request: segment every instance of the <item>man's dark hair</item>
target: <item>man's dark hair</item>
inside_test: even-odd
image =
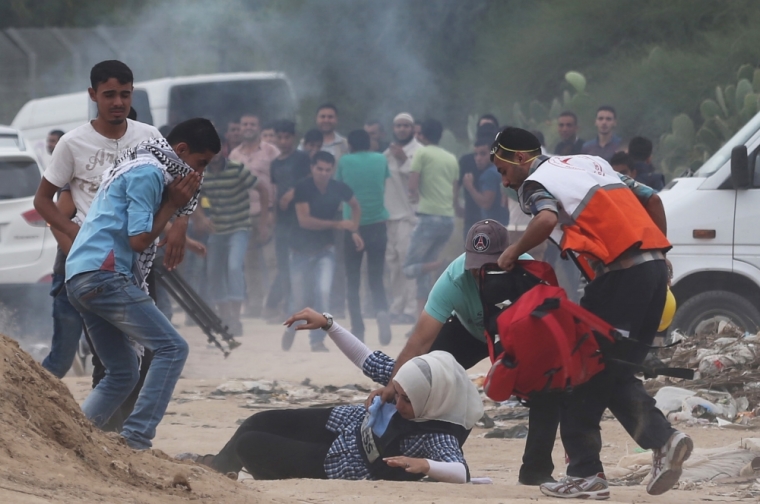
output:
[[[296,127],[295,123],[290,120],[280,120],[275,122],[273,126],[275,133],[288,133],[295,136]]]
[[[434,144],[438,144],[442,136],[443,130],[443,126],[440,120],[433,119],[427,119],[421,123],[421,132],[430,143]]]
[[[651,141],[644,137],[638,136],[631,139],[629,143],[628,152],[631,158],[635,161],[645,161],[650,158],[653,150],[653,145]]]
[[[328,102],[322,104],[317,108],[316,113],[317,115],[321,110],[326,109],[332,109],[337,117],[338,113],[338,108],[333,104]]]
[[[49,132],[48,135],[53,135],[57,137],[59,139],[65,134],[64,131],[58,129],[54,129]]]
[[[324,151],[318,151],[314,156],[311,162],[312,165],[316,165],[318,161],[322,161],[334,165],[335,163],[335,157],[331,153]]]
[[[270,129],[274,130],[275,128],[275,123],[273,122],[266,122],[261,128],[262,132],[264,130]]]
[[[603,105],[599,107],[598,106],[597,112],[596,110],[597,114],[601,111],[608,111],[612,113],[614,118],[616,118],[616,112],[615,108],[609,105]]]
[[[485,137],[479,137],[475,140],[474,145],[474,147],[486,146],[490,147],[493,142],[493,137],[489,138]]]
[[[350,132],[347,137],[347,140],[352,152],[366,151],[370,149],[370,139],[369,135],[365,130],[361,129],[362,130],[357,129]]]
[[[628,166],[629,170],[632,169],[632,160],[630,155],[622,151],[614,153],[612,157],[609,162],[611,166],[618,165],[624,165]]]
[[[384,127],[382,123],[377,119],[373,118],[374,119],[369,119],[363,124],[366,126],[371,126],[378,125],[380,131],[384,131]]]
[[[244,117],[254,117],[258,119],[260,122],[260,116],[258,113],[250,111],[246,111],[239,116],[238,123]]]
[[[524,152],[537,155],[541,153],[541,144],[538,138],[531,132],[520,128],[512,127],[506,127],[498,135],[492,145],[492,151],[491,160],[493,161],[496,153],[505,158],[512,158],[515,151],[520,152]]]
[[[315,129],[310,129],[305,133],[303,140],[304,144],[309,143],[313,143],[317,142],[322,143],[323,141],[323,134],[319,130]]]
[[[574,112],[570,111],[564,111],[558,116],[561,117],[571,117],[577,126],[578,120],[577,116]]]
[[[499,122],[495,115],[494,115],[490,113],[486,113],[486,114],[481,115],[478,120],[478,124],[479,124],[484,120],[490,121],[490,122],[494,124],[494,125],[497,130],[499,126]]]
[[[498,132],[498,127],[492,123],[487,122],[477,128],[476,133],[476,140],[484,139],[487,140],[489,145],[492,143]]]
[[[116,78],[120,84],[134,83],[133,74],[130,68],[122,62],[117,60],[107,60],[96,64],[91,68],[90,77],[91,87],[96,91],[99,84],[107,82],[110,78]]]
[[[213,124],[208,119],[202,118],[193,118],[176,125],[166,137],[167,142],[172,146],[176,145],[183,142],[187,144],[191,153],[204,153],[207,151],[217,154],[221,149],[221,141]]]

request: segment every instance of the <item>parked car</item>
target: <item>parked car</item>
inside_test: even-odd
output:
[[[0,149],[13,149],[22,151],[26,150],[23,138],[17,130],[8,126],[0,125]]]
[[[44,281],[50,277],[56,250],[56,242],[44,220],[34,208],[33,199],[41,178],[41,171],[36,159],[32,154],[16,148],[0,148],[0,285],[33,283]],[[0,130],[1,138],[11,138],[2,132],[9,129]]]
[[[56,242],[46,223],[34,208],[33,198],[41,178],[41,170],[34,155],[20,148],[24,145],[23,139],[17,130],[0,126],[0,200],[0,304],[4,310],[0,319],[1,330],[9,335],[17,337],[32,333],[49,338],[52,333],[51,304],[48,292],[56,250]]]

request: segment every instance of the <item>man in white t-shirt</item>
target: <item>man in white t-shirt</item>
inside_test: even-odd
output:
[[[76,222],[83,222],[99,187],[102,172],[111,165],[119,152],[149,138],[162,136],[153,126],[127,119],[132,100],[133,76],[129,67],[120,61],[108,60],[94,65],[90,75],[92,87],[88,89],[91,100],[97,104],[98,114],[97,118],[63,135],[55,148],[51,161],[44,174],[34,200],[35,208],[49,224],[59,244],[51,293],[54,298],[53,310],[54,330],[51,352],[43,362],[43,366],[56,376],[63,377],[72,364],[83,326],[78,312],[68,301],[65,285],[65,257],[79,230],[79,225],[67,214],[59,210],[53,200],[56,194],[67,185],[76,210]],[[168,232],[165,265],[169,268],[177,267],[184,254],[186,219],[182,219]]]

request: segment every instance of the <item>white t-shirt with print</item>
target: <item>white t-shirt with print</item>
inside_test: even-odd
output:
[[[109,139],[98,133],[89,122],[72,130],[61,137],[53,153],[52,158],[43,175],[49,182],[58,187],[63,187],[69,183],[73,201],[80,217],[85,218],[100,185],[102,173],[112,165],[120,151],[134,146],[140,142],[152,138],[162,138],[160,132],[151,125],[127,119],[127,130],[120,139]]]

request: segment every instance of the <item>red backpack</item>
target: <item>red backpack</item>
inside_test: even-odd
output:
[[[553,270],[548,264],[538,261],[518,261],[517,272],[518,278],[534,278],[534,285],[522,293],[504,310],[496,314],[487,306],[494,306],[484,301],[484,315],[496,321],[486,333],[492,366],[484,382],[484,390],[487,396],[496,401],[503,401],[514,395],[521,399],[528,400],[537,396],[569,392],[573,388],[586,382],[605,368],[605,356],[608,363],[613,361],[629,368],[633,372],[644,371],[647,376],[662,374],[687,378],[689,373],[684,370],[658,369],[652,370],[636,365],[623,362],[616,354],[626,354],[626,347],[639,344],[626,338],[611,325],[587,310],[568,300],[563,289],[558,286]],[[524,280],[511,280],[512,285],[516,282],[525,286]],[[481,270],[481,283],[487,273]],[[500,346],[495,340],[498,333]]]

